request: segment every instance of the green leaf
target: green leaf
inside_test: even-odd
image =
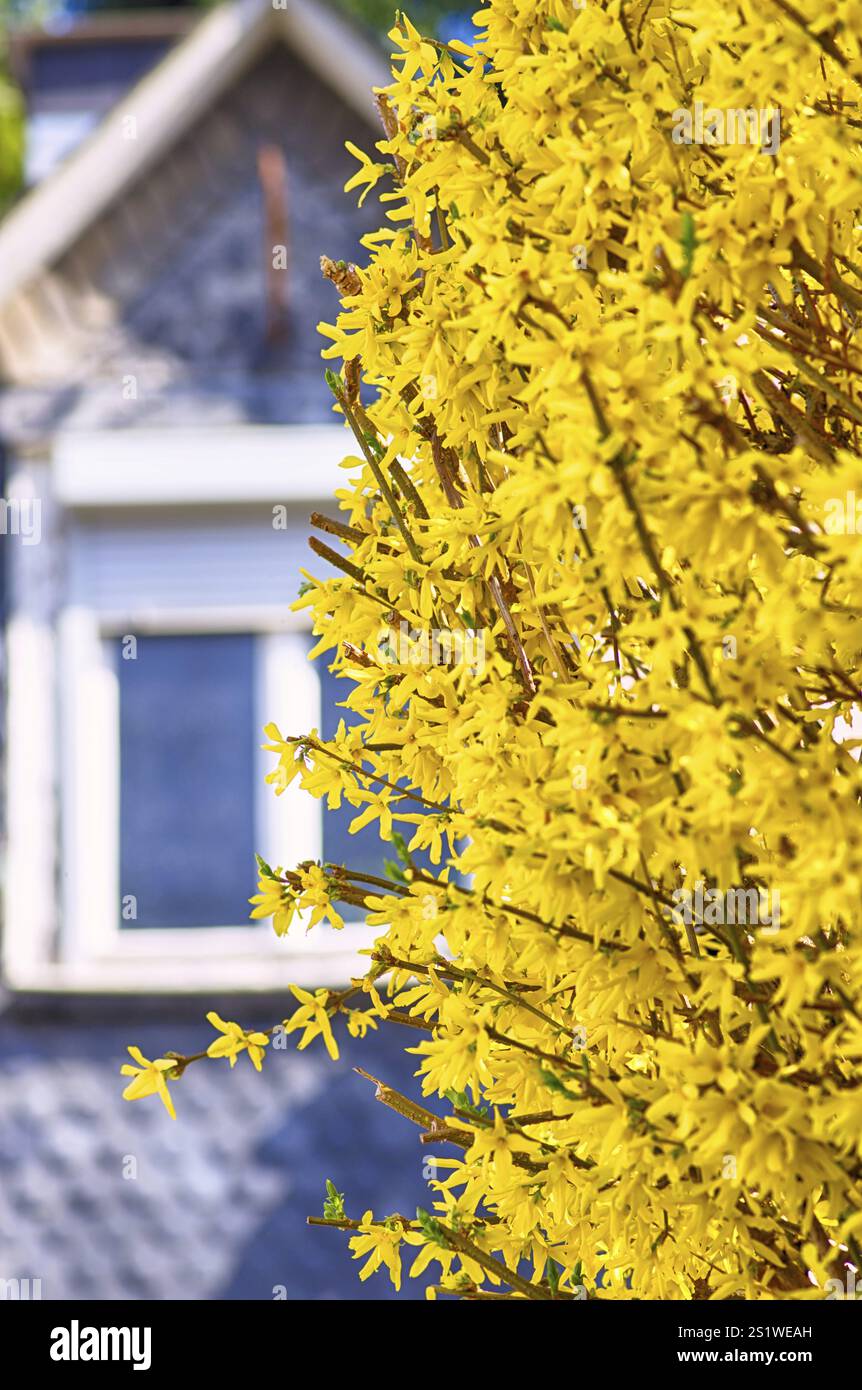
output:
[[[401,864],[406,868],[411,868],[412,866],[410,857],[404,837],[397,831],[392,831],[391,841],[395,849]]]
[[[256,853],[255,858],[261,876],[272,879],[276,879],[276,875],[272,869],[260,855]]]
[[[696,238],[694,218],[690,212],[685,212],[682,217],[682,233],[680,241],[683,252],[682,274],[684,279],[688,279],[692,271],[695,250],[699,243]]]
[[[378,439],[371,431],[365,433],[363,437],[366,445],[374,457],[377,462],[381,461],[385,452],[384,448]]]
[[[541,1066],[540,1071],[541,1078],[548,1089],[552,1091],[565,1096],[570,1099],[574,1100],[578,1099],[553,1072]]]
[[[323,1212],[324,1218],[332,1220],[345,1220],[344,1194],[338,1192],[331,1180],[326,1178],[326,1191],[327,1195],[324,1204]]]
[[[449,1087],[444,1093],[445,1098],[450,1102],[454,1109],[476,1117],[480,1119],[490,1118],[490,1112],[487,1106],[476,1106],[470,1100],[466,1092],[457,1090]]]
[[[448,1248],[447,1238],[439,1222],[428,1212],[421,1208],[417,1208],[416,1215],[419,1226],[428,1240],[444,1248]]]

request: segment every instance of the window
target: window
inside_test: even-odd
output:
[[[245,632],[111,637],[106,642],[106,661],[116,674],[119,734],[119,882],[117,910],[120,929],[171,929],[250,924],[248,898],[254,879],[254,853],[279,832],[268,832],[268,804],[258,802],[256,782],[275,764],[272,755],[260,759],[261,723],[270,719],[298,733],[303,730],[284,692],[272,692],[273,708],[263,712],[266,697],[257,688],[264,675],[270,639]],[[338,810],[325,810],[296,788],[293,795],[304,796],[307,824],[322,814],[322,858],[379,876],[392,850],[381,842],[374,824],[351,836],[349,826],[360,810],[344,801]],[[320,683],[313,719],[325,739],[334,736],[340,718],[352,723],[355,716],[339,707],[350,686],[329,672],[323,657],[305,672],[306,682]],[[297,633],[291,644],[282,643],[281,662],[287,687],[295,683],[294,667],[312,648],[311,636]],[[297,855],[295,843],[268,844],[268,860],[292,867],[299,857],[312,857],[313,845],[306,839],[307,855]]]
[[[172,928],[241,923],[248,917],[248,900],[254,857],[255,638],[248,634],[200,634],[113,639],[113,662],[118,675],[120,788],[120,878],[121,926],[127,928]]]
[[[77,432],[58,437],[49,458],[29,461],[21,474],[46,504],[47,545],[20,548],[10,557],[13,608],[7,630],[7,800],[9,831],[2,952],[4,978],[13,988],[201,993],[281,990],[291,981],[310,986],[342,984],[365,968],[359,953],[378,932],[349,917],[343,932],[321,926],[278,939],[268,921],[251,922],[248,899],[256,890],[255,850],[274,866],[328,857],[381,871],[384,852],[374,828],[344,840],[353,810],[344,811],[339,830],[324,831],[323,808],[294,784],[278,799],[264,780],[274,758],[262,750],[264,724],[274,720],[287,734],[334,727],[345,686],[309,660],[307,616],[291,613],[301,567],[307,564],[308,514],[342,483],[343,430],[327,425],[193,430]]]
[[[263,748],[263,726],[273,718],[287,733],[322,726],[322,695],[318,665],[307,662],[310,638],[306,630],[270,631],[262,612],[254,625],[239,612],[230,616],[238,631],[207,631],[207,613],[183,616],[180,631],[170,632],[170,614],[151,615],[147,632],[140,622],[100,622],[92,612],[71,610],[61,624],[62,744],[65,749],[61,806],[61,944],[65,956],[81,966],[99,962],[121,979],[132,964],[137,989],[150,974],[161,988],[274,988],[293,980],[310,984],[341,982],[361,968],[357,952],[377,934],[356,919],[340,932],[325,925],[278,940],[268,920],[252,922],[248,898],[256,889],[255,851],[272,864],[290,865],[323,856],[323,808],[295,784],[278,798],[265,780],[275,761]]]

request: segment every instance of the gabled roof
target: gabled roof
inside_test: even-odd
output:
[[[117,105],[72,156],[16,205],[0,226],[0,306],[22,286],[55,263],[108,207],[168,152],[250,64],[274,41],[282,41],[365,122],[373,121],[371,89],[389,81],[383,53],[349,23],[315,0],[232,0],[215,8]]]

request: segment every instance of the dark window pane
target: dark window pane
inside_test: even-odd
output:
[[[384,859],[396,859],[394,849],[381,841],[375,823],[354,835],[348,833],[349,824],[363,810],[343,801],[340,810],[329,810],[323,803],[323,848],[325,861],[343,865],[361,872],[382,875],[384,871]],[[320,680],[322,711],[321,732],[324,739],[335,737],[340,719],[349,727],[361,721],[351,711],[338,708],[338,703],[344,700],[352,689],[351,681],[337,677],[328,670],[326,663],[332,657],[326,653],[314,663]]]
[[[323,809],[323,834],[324,858],[328,862],[344,865],[360,872],[383,875],[385,860],[398,862],[394,846],[380,839],[376,822],[353,835],[347,832],[352,820],[361,813],[363,806],[353,807],[343,801],[340,810]],[[323,656],[314,664],[321,681],[322,703],[322,736],[326,739],[334,737],[340,719],[349,727],[362,721],[353,712],[339,707],[353,688],[349,679],[335,677],[326,667],[327,656]],[[412,856],[417,869],[431,873],[436,872],[426,851],[416,851]],[[394,825],[409,845],[416,826],[396,821]],[[422,811],[421,803],[405,801],[402,808],[411,814]]]
[[[135,659],[123,659],[122,642],[116,642],[120,705],[120,897],[135,895],[137,918],[122,921],[123,927],[178,927],[247,924],[249,911],[247,899],[254,886],[254,780],[255,776],[254,637],[231,635],[140,637]]]

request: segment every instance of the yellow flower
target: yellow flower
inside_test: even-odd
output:
[[[351,177],[344,186],[345,193],[356,187],[364,187],[359,202],[360,207],[370,190],[374,187],[381,177],[385,176],[391,166],[371,161],[366,154],[351,142],[347,140],[346,147],[353,156],[360,161],[360,167]]]
[[[367,1035],[368,1031],[377,1029],[377,1018],[373,1011],[365,1011],[347,1010],[346,1014],[348,1033],[353,1037],[363,1038]]]
[[[315,1037],[321,1036],[332,1060],[338,1060],[339,1052],[333,1035],[327,1007],[330,992],[322,987],[313,994],[293,984],[290,991],[301,1004],[284,1024],[284,1031],[289,1034],[300,1028],[304,1029],[303,1035],[298,1045],[298,1050],[304,1050]]]
[[[130,1045],[127,1050],[139,1067],[124,1063],[120,1074],[134,1078],[123,1092],[123,1098],[132,1101],[154,1094],[158,1094],[170,1116],[176,1120],[175,1108],[167,1086],[167,1075],[176,1068],[176,1061],[164,1057],[151,1062],[144,1058],[139,1048]]]
[[[320,921],[328,919],[334,928],[341,929],[344,925],[343,919],[331,903],[329,883],[323,870],[319,865],[313,864],[302,869],[300,873],[301,890],[297,900],[300,907],[311,910],[312,914],[309,929]]]
[[[289,888],[275,877],[261,875],[258,884],[259,893],[248,900],[254,907],[250,915],[252,919],[273,917],[273,928],[278,936],[286,935],[296,910],[296,901]],[[280,868],[275,874],[281,874]]]
[[[235,1065],[239,1052],[246,1050],[256,1070],[261,1071],[265,1048],[270,1040],[266,1034],[258,1031],[252,1032],[244,1030],[236,1023],[223,1021],[216,1012],[212,1011],[207,1014],[207,1018],[214,1028],[218,1029],[224,1036],[213,1041],[206,1050],[210,1057],[228,1057],[231,1068]]]
[[[361,1259],[367,1255],[366,1263],[359,1272],[360,1279],[364,1281],[383,1265],[388,1269],[391,1280],[396,1290],[400,1290],[402,1269],[400,1249],[404,1231],[399,1223],[374,1222],[373,1212],[369,1210],[364,1214],[359,1228],[360,1234],[350,1238],[349,1245],[355,1259]]]

